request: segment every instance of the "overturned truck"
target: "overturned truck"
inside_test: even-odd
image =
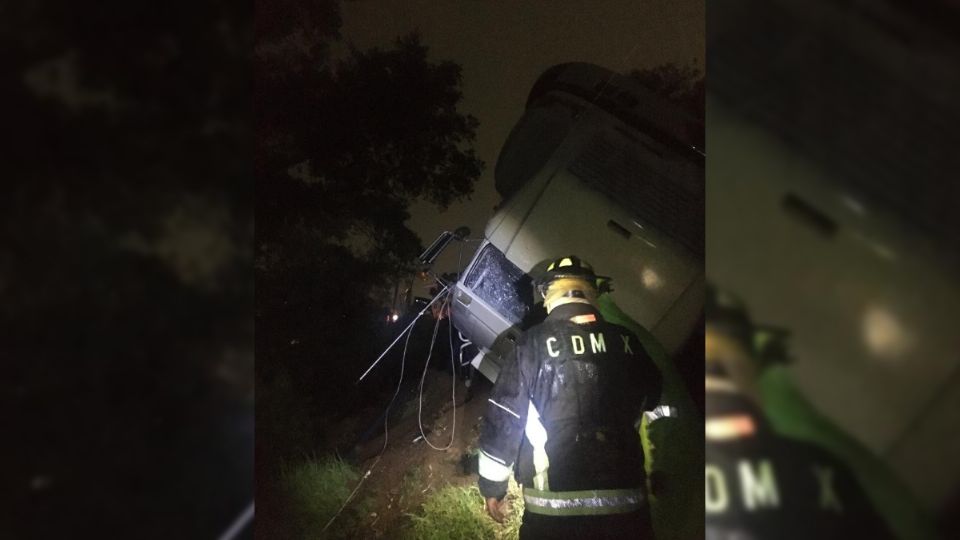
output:
[[[606,319],[634,330],[664,375],[665,421],[645,419],[641,429],[649,476],[664,478],[669,489],[653,494],[652,511],[658,538],[703,538],[702,476],[703,452],[702,420],[670,359],[693,333],[701,320],[704,292],[704,174],[703,125],[632,78],[590,64],[572,63],[551,67],[534,83],[524,112],[502,148],[495,170],[496,189],[504,199],[485,228],[482,244],[452,289],[452,324],[480,350],[470,362],[486,377],[495,382],[504,359],[523,330],[546,316],[531,284],[557,256],[577,254],[614,279],[611,292],[602,294],[597,302]],[[463,233],[446,233],[446,243]]]
[[[548,261],[565,254],[577,254],[615,279],[610,299],[654,336],[672,355],[692,332],[702,312],[704,283],[703,256],[704,173],[703,126],[632,79],[586,63],[555,65],[540,77],[529,94],[526,109],[501,150],[495,170],[496,188],[504,200],[486,226],[483,242],[455,287],[452,311],[454,324],[480,351],[472,363],[488,378],[495,381],[502,359],[523,328],[538,317],[531,280],[544,271]]]

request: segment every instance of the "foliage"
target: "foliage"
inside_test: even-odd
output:
[[[410,506],[411,502],[417,499],[421,491],[424,484],[424,478],[423,471],[421,466],[416,466],[406,471],[401,481],[397,496],[397,507],[402,510],[406,509]]]
[[[421,509],[422,515],[410,515],[411,522],[409,530],[409,539],[438,540],[449,538],[480,539],[494,539],[496,535],[496,525],[483,511],[483,500],[476,486],[463,487],[447,486],[429,497],[423,504]]]
[[[277,448],[278,444],[296,448],[313,448],[316,434],[319,428],[316,416],[307,414],[290,414],[290,411],[310,410],[312,405],[306,394],[297,391],[294,382],[288,372],[282,371],[272,378],[258,383],[256,404],[257,416],[268,421],[258,422],[256,439],[257,451],[267,456],[281,456],[287,454],[286,448]],[[271,467],[266,467],[260,472],[266,475],[271,473]]]
[[[282,246],[289,234],[312,234],[311,240],[357,247],[357,242],[369,241],[363,254],[354,249],[353,256],[364,261],[382,263],[381,271],[403,264],[420,250],[418,238],[402,224],[409,216],[406,209],[413,198],[423,197],[442,208],[468,195],[483,166],[468,146],[477,126],[476,118],[458,113],[460,67],[450,62],[432,63],[427,60],[427,49],[415,34],[397,40],[393,50],[356,51],[328,69],[308,71],[299,77],[265,82],[257,92],[258,122],[257,176],[263,187],[258,190],[258,246]]]
[[[631,76],[661,96],[679,105],[701,122],[705,121],[705,106],[706,94],[704,74],[699,70],[691,66],[678,66],[674,64],[663,64],[652,68],[631,71]]]
[[[254,161],[257,180],[255,262],[257,297],[256,325],[257,381],[270,393],[274,377],[289,376],[289,389],[303,405],[286,411],[258,407],[258,426],[288,420],[276,418],[275,414],[334,417],[373,399],[392,382],[382,367],[360,388],[353,383],[391,337],[382,323],[383,308],[392,300],[392,287],[411,273],[421,240],[406,225],[409,205],[416,199],[428,200],[441,209],[469,195],[483,167],[471,147],[478,121],[459,112],[461,68],[452,62],[429,60],[427,48],[415,34],[398,38],[390,49],[354,50],[333,59],[330,46],[339,38],[339,16],[335,1],[306,6],[286,0],[271,4],[257,32],[255,97],[257,140]],[[321,443],[318,432],[312,433],[313,445],[305,447],[300,434],[275,431],[266,454],[258,436],[258,462],[277,462],[274,451],[289,455],[309,450]],[[305,418],[299,425],[319,429]]]
[[[449,485],[431,495],[423,504],[419,515],[409,515],[410,523],[404,532],[406,537],[413,539],[439,540],[449,538],[507,540],[518,538],[523,512],[523,500],[520,488],[511,477],[507,498],[509,508],[507,518],[504,524],[497,524],[486,513],[483,499],[476,485],[471,485],[466,487]]]
[[[359,529],[370,508],[370,501],[358,495],[345,506],[343,506],[360,480],[360,475],[356,469],[343,461],[332,457],[318,458],[314,457],[284,468],[281,473],[284,521],[288,537],[316,539],[323,538],[346,538]],[[334,515],[335,520],[324,530]]]

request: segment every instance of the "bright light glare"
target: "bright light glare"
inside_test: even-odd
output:
[[[395,322],[397,321],[399,317],[398,314],[393,314],[391,319],[392,319],[393,322]]]
[[[896,317],[887,309],[879,306],[871,306],[865,311],[862,328],[864,341],[870,351],[876,356],[886,359],[893,359],[900,356],[909,351],[913,343],[913,337],[902,325]]]
[[[651,267],[647,267],[642,270],[641,277],[643,285],[650,289],[657,289],[661,287],[663,283],[661,278]]]

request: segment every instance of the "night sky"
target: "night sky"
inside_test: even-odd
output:
[[[475,147],[478,156],[486,162],[486,170],[479,180],[471,200],[453,205],[442,214],[430,204],[418,203],[411,207],[412,218],[408,224],[420,237],[425,247],[443,230],[451,230],[463,224],[471,228],[473,238],[479,238],[500,197],[494,189],[493,174],[497,156],[512,126],[522,115],[526,97],[535,80],[545,69],[560,63],[575,61],[589,62],[622,72],[670,63],[703,69],[705,49],[704,4],[699,0],[639,2],[635,1],[598,1],[585,4],[582,0],[539,2],[432,2],[420,0],[372,0],[347,2],[342,5],[343,25],[341,31],[345,42],[359,48],[388,47],[396,36],[418,29],[433,61],[451,60],[461,65],[463,78],[461,112],[472,114],[480,120]],[[452,245],[434,267],[439,271],[453,271],[457,264],[457,245]],[[465,265],[478,243],[470,243],[463,251]]]

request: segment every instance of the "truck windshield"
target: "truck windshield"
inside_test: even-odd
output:
[[[512,324],[519,324],[527,315],[533,304],[531,278],[507,259],[505,255],[491,244],[487,244],[483,249],[477,261],[465,278],[464,285],[472,291]]]

